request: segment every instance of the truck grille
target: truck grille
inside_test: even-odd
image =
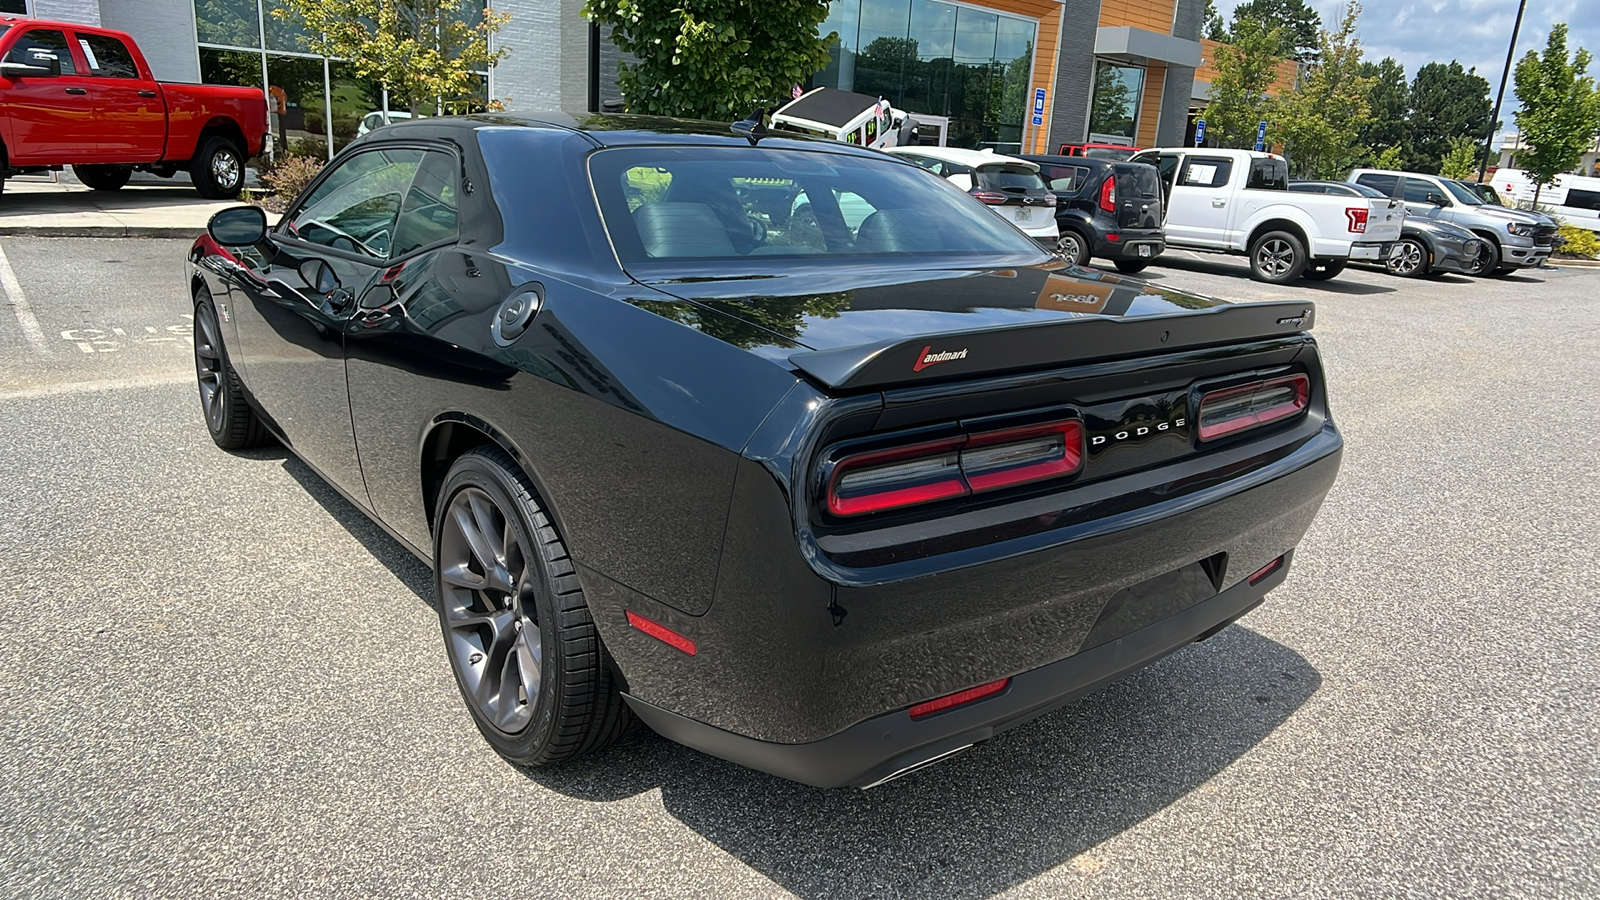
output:
[[[1537,226],[1534,232],[1533,239],[1536,246],[1545,247],[1551,246],[1558,232],[1558,228],[1554,226]]]

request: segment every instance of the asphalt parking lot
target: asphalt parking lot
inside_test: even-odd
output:
[[[523,772],[503,764],[474,733],[443,659],[425,568],[281,449],[232,456],[211,446],[194,395],[181,241],[4,238],[0,351],[0,896],[761,897],[1595,897],[1600,889],[1600,318],[1600,270],[1543,270],[1499,280],[1402,281],[1373,270],[1281,288],[1250,282],[1242,259],[1175,255],[1147,273],[1160,282],[1236,299],[1314,298],[1335,416],[1348,441],[1343,470],[1285,585],[1238,625],[1094,695],[941,765],[865,793],[805,788],[694,753],[645,732],[566,770]]]

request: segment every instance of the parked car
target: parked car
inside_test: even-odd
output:
[[[876,149],[914,143],[915,120],[881,98],[833,88],[817,87],[772,112],[769,126],[774,130],[824,138]]]
[[[156,82],[136,43],[125,33],[70,23],[20,18],[0,18],[0,188],[5,177],[72,167],[81,181],[95,190],[110,191],[122,188],[136,169],[167,177],[186,170],[199,194],[212,199],[236,197],[243,185],[247,160],[262,151],[268,132],[266,99],[260,89]]]
[[[1402,235],[1397,252],[1391,253],[1383,262],[1389,273],[1405,277],[1421,277],[1442,272],[1453,272],[1471,275],[1482,274],[1487,258],[1484,253],[1485,242],[1466,229],[1440,219],[1436,208],[1427,212],[1407,214],[1402,224]],[[1383,198],[1383,193],[1364,185],[1333,181],[1290,181],[1290,191],[1360,197]]]
[[[387,112],[379,110],[365,114],[359,121],[357,131],[357,137],[363,136],[385,125],[400,121],[409,120],[413,117],[409,111],[401,111],[391,110]]]
[[[1486,242],[1484,275],[1504,275],[1521,268],[1541,265],[1550,255],[1558,228],[1548,218],[1489,204],[1474,190],[1459,182],[1433,175],[1389,170],[1356,169],[1347,178],[1347,182],[1367,185],[1390,197],[1402,199],[1412,213],[1425,213],[1436,209],[1439,219],[1467,228]]]
[[[1093,257],[1110,259],[1120,272],[1139,272],[1164,251],[1165,241],[1161,230],[1162,208],[1160,184],[1155,168],[1145,164],[1109,161],[1087,157],[1021,156],[1039,165],[1041,174],[1057,198],[1056,219],[1060,236],[1057,247],[1063,257],[1082,266]]]
[[[446,659],[478,729],[499,754],[520,765],[556,765],[612,743],[635,715],[667,737],[722,758],[817,786],[868,786],[954,754],[1222,629],[1280,584],[1339,467],[1342,440],[1329,415],[1310,302],[1226,303],[1068,265],[904,160],[845,144],[766,137],[757,146],[716,126],[611,116],[442,118],[393,124],[347,147],[269,229],[255,206],[218,212],[188,258],[204,425],[221,448],[242,449],[273,435],[432,568]],[[754,230],[717,212],[744,185],[807,193],[819,228]],[[833,199],[855,195],[875,209],[851,235]],[[220,515],[213,542],[228,553],[231,531]]]
[[[949,180],[1041,244],[1054,249],[1059,242],[1060,234],[1055,216],[1057,200],[1039,173],[1039,165],[1023,159],[996,154],[992,151],[930,146],[889,147],[886,152],[918,164]]]
[[[1303,276],[1317,281],[1335,278],[1350,261],[1382,261],[1400,237],[1404,208],[1397,202],[1289,192],[1287,163],[1281,156],[1256,151],[1176,148],[1145,150],[1131,160],[1157,167],[1164,195],[1164,232],[1169,247],[1248,255],[1255,279],[1283,285]]]
[[[1506,197],[1519,205],[1533,207],[1536,193],[1541,210],[1523,209],[1543,216],[1546,208],[1556,225],[1564,223],[1591,231],[1600,231],[1600,177],[1583,176],[1570,174],[1558,175],[1553,183],[1545,186],[1536,192],[1534,184],[1524,171],[1515,169],[1499,169],[1494,176],[1494,184],[1500,185]],[[1496,189],[1490,182],[1476,186],[1494,193]]]
[[[1142,148],[1121,145],[1097,143],[1063,143],[1058,148],[1058,155],[1065,156],[1084,157],[1116,161],[1127,161]]]

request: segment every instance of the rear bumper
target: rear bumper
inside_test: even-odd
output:
[[[1352,261],[1380,262],[1387,258],[1394,246],[1394,242],[1358,242],[1352,244],[1347,258]]]
[[[1102,235],[1097,237],[1092,252],[1093,257],[1109,259],[1152,259],[1162,254],[1165,248],[1164,234],[1158,232],[1143,234],[1135,232],[1120,232],[1117,240],[1113,241]]]
[[[1261,603],[1265,594],[1285,579],[1293,551],[1277,570],[1253,586],[1246,581],[1158,622],[1075,655],[1013,676],[1005,689],[996,695],[914,721],[905,709],[868,719],[822,740],[797,744],[774,743],[736,734],[672,712],[632,696],[625,697],[633,711],[655,731],[676,742],[747,767],[821,788],[866,787],[956,753],[1040,716],[1217,631]]]

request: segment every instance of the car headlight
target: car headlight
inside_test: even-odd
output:
[[[1534,225],[1523,223],[1510,223],[1507,227],[1509,233],[1516,236],[1533,236],[1535,229]]]

